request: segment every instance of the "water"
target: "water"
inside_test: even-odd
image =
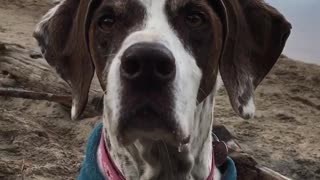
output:
[[[292,32],[285,49],[284,54],[294,59],[299,60],[310,63],[320,64],[320,0],[265,0],[270,4],[278,9],[291,23],[293,27]]]

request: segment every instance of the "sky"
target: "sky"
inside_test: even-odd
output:
[[[276,8],[282,13],[283,13],[288,20],[293,26],[292,32],[287,43],[284,53],[285,54],[290,57],[297,60],[301,60],[305,62],[319,64],[320,66],[320,0],[267,0],[265,1]]]

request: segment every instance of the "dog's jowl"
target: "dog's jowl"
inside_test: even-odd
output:
[[[94,132],[89,141],[86,158],[79,179],[182,179],[232,179],[237,177],[232,159],[226,159],[227,169],[221,172],[214,162],[211,132],[212,128],[214,99],[218,84],[217,79],[219,72],[229,96],[232,107],[242,118],[252,118],[255,110],[254,99],[254,90],[276,62],[282,51],[290,32],[291,26],[279,12],[261,0],[93,0],[62,0],[59,4],[47,13],[39,24],[34,34],[48,63],[54,67],[64,80],[71,85],[73,96],[72,119],[79,118],[87,102],[89,88],[95,72],[104,91],[103,126]]]

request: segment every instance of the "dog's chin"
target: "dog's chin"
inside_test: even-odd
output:
[[[126,116],[130,119],[121,118],[122,126],[119,127],[118,135],[117,138],[121,145],[126,146],[130,145],[136,141],[153,143],[159,141],[161,141],[171,146],[176,147],[178,151],[182,151],[188,148],[190,140],[190,135],[186,133],[179,125],[175,119],[169,117],[172,117],[167,114],[160,114],[150,109],[146,111],[141,111],[141,113],[137,113],[133,116]]]

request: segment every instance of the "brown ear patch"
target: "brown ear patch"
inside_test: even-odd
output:
[[[291,26],[281,14],[275,9],[267,4],[262,0],[245,0],[247,1],[237,0],[232,1],[224,0],[219,0],[225,5],[226,9],[227,32],[228,32],[223,56],[220,61],[220,71],[223,81],[228,93],[233,109],[242,117],[246,119],[252,118],[255,110],[254,99],[254,90],[264,78],[276,62],[283,49],[290,32]]]
[[[86,105],[91,82],[94,73],[94,69],[87,43],[87,23],[89,11],[94,0],[63,0],[46,14],[38,25],[34,33],[34,36],[38,42],[41,48],[45,58],[50,65],[54,67],[59,75],[71,86],[73,99],[72,112],[72,119],[76,119],[80,116]]]

